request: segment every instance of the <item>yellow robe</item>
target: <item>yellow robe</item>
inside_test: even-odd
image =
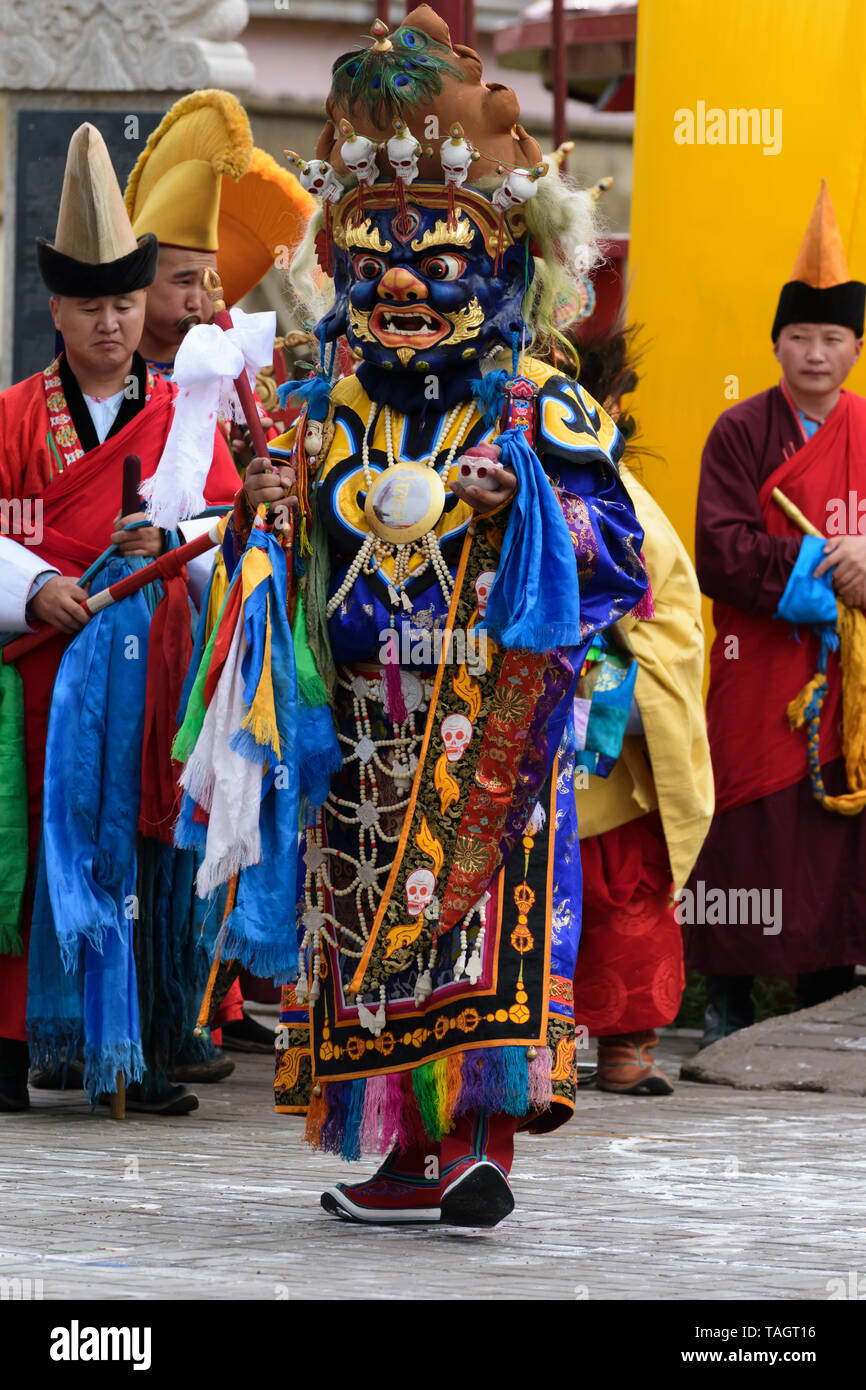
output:
[[[589,776],[587,788],[577,779],[576,799],[581,840],[597,835],[658,809],[669,853],[675,894],[687,879],[709,828],[714,808],[714,786],[703,704],[704,636],[699,589],[694,569],[682,542],[663,511],[633,473],[621,465],[621,474],[645,533],[643,551],[652,587],[655,618],[643,622],[630,615],[618,624],[638,662],[635,696],[645,733],[624,738],[622,754],[608,778]]]

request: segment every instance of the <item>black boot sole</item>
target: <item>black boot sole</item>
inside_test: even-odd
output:
[[[456,1226],[489,1228],[496,1225],[512,1213],[515,1203],[509,1184],[499,1169],[491,1163],[482,1161],[472,1166],[444,1191],[440,1205],[442,1223]]]
[[[372,1210],[359,1207],[336,1189],[330,1189],[322,1193],[320,1199],[322,1208],[328,1213],[352,1224],[375,1225],[433,1224],[440,1220],[438,1208],[387,1210]]]

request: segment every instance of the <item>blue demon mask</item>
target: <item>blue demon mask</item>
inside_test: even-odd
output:
[[[405,206],[400,207],[392,186],[365,191],[362,206],[352,194],[341,202],[333,224],[335,305],[323,321],[326,339],[331,342],[343,333],[367,364],[387,372],[428,374],[469,367],[503,344],[511,344],[513,333],[522,327],[522,301],[533,268],[524,241],[514,240],[518,230],[479,192],[462,190],[450,214],[446,188],[428,184],[407,189]]]

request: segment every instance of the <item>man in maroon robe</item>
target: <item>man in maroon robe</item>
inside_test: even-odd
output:
[[[716,788],[716,815],[680,911],[690,930],[689,961],[707,976],[708,1004],[704,1044],[753,1022],[751,992],[754,975],[796,975],[798,1007],[807,1007],[852,987],[856,964],[866,962],[866,816],[833,814],[814,799],[808,771],[806,733],[789,729],[785,709],[817,670],[819,640],[808,625],[796,629],[776,615],[802,543],[802,534],[771,498],[778,487],[821,532],[830,535],[817,575],[830,570],[837,595],[849,606],[866,607],[866,521],[838,533],[839,500],[866,495],[866,400],[840,388],[862,350],[866,285],[850,280],[828,192],[823,185],[790,282],[783,287],[771,337],[783,374],[780,384],[731,408],[714,425],[704,450],[697,510],[696,565],[702,591],[714,600],[714,629],[707,714]],[[837,653],[830,653],[819,747],[824,784],[831,795],[846,790],[840,739],[841,681]]]
[[[143,326],[146,289],[156,269],[156,238],[135,239],[102,137],[87,123],[72,136],[55,242],[39,241],[39,267],[51,295],[51,313],[65,343],[62,353],[43,371],[0,394],[0,496],[22,504],[21,515],[38,522],[21,541],[14,535],[0,535],[0,632],[27,631],[32,621],[57,627],[58,637],[19,659],[24,698],[30,888],[41,827],[45,745],[52,688],[66,641],[88,620],[79,605],[85,594],[76,581],[112,541],[127,555],[157,556],[164,546],[164,535],[152,526],[123,534],[120,528],[140,514],[119,518],[124,457],[132,451],[141,457],[143,479],[155,471],[168,434],[176,388],[150,372],[136,350]],[[25,905],[21,953],[0,955],[0,1111],[26,1108],[28,1055],[26,1036],[28,901]],[[229,450],[218,433],[206,491],[208,503],[231,503],[239,481]]]

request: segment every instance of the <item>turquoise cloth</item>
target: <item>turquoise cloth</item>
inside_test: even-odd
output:
[[[837,620],[837,605],[835,593],[832,586],[832,568],[818,579],[814,579],[814,572],[824,557],[825,538],[807,535],[803,537],[799,552],[785,589],[774,616],[795,625],[799,624],[820,625],[828,623],[835,624]]]
[[[585,738],[585,747],[576,753],[576,766],[586,772],[601,776],[608,775],[620,754],[633,699],[638,667],[637,661],[632,658],[624,658],[618,655],[605,655],[603,668],[593,691]]]

